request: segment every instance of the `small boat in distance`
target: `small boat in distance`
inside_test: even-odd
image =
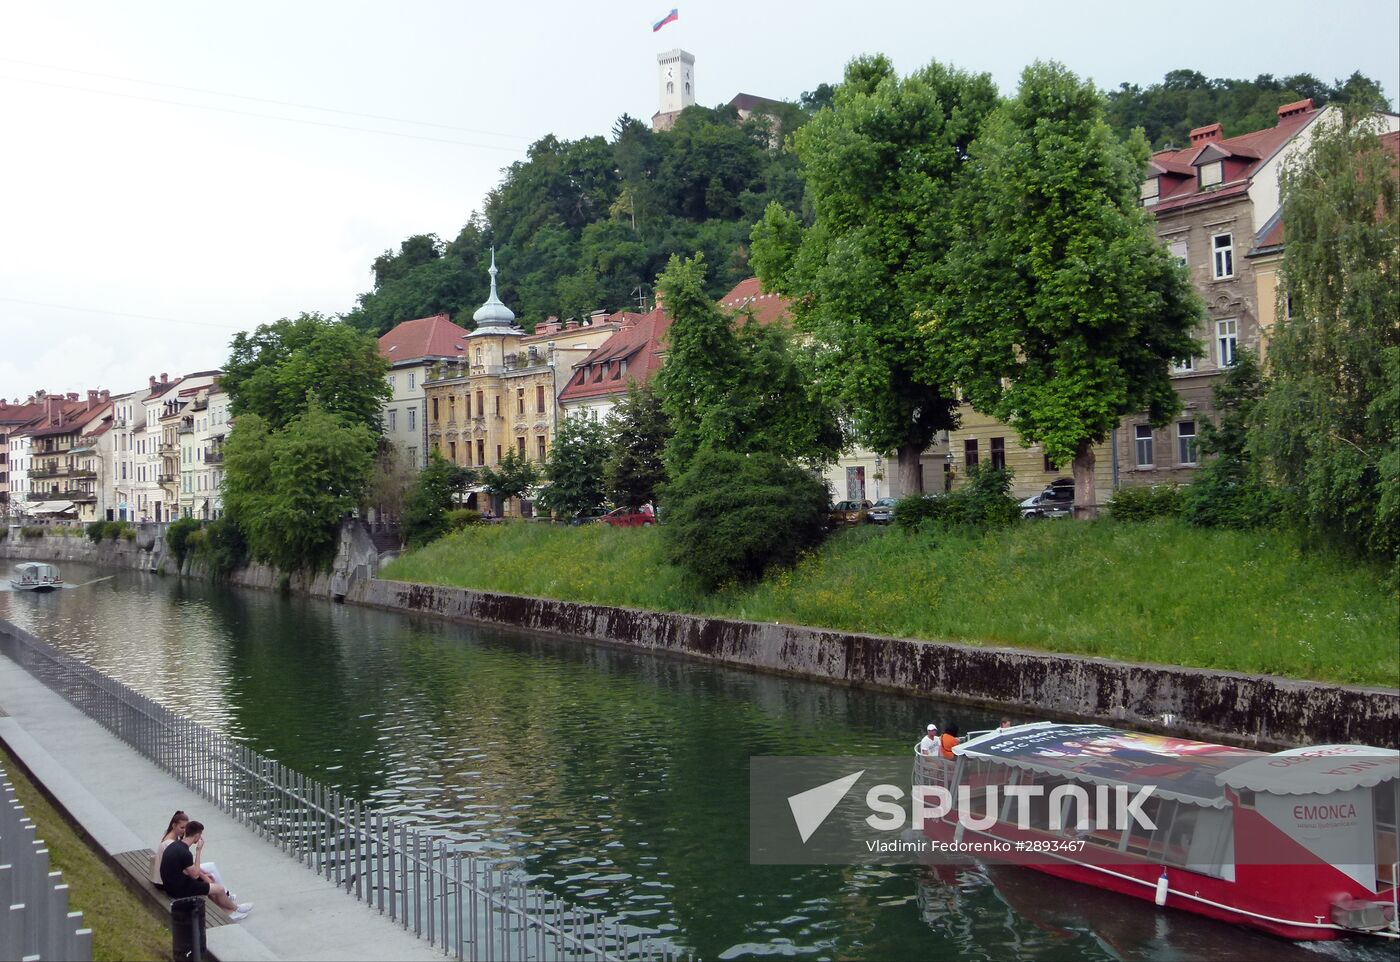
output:
[[[12,590],[43,592],[53,591],[64,586],[57,567],[51,564],[35,562],[26,562],[15,566],[10,581]]]

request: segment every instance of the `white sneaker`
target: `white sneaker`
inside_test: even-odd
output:
[[[246,918],[250,914],[251,908],[243,911],[240,906],[240,910],[233,913],[229,916],[231,921],[238,922]]]
[[[236,911],[243,914],[246,914],[252,910],[254,906],[252,902],[240,903],[236,905]]]

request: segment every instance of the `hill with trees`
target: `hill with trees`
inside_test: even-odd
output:
[[[715,298],[750,274],[748,234],[771,202],[806,215],[803,183],[789,137],[813,115],[832,103],[835,87],[825,83],[781,108],[772,122],[758,116],[743,121],[731,107],[686,108],[671,131],[657,131],[624,113],[608,135],[567,141],[548,134],[530,146],[526,158],[513,164],[456,236],[447,242],[432,234],[410,236],[372,262],[373,286],[344,318],[358,329],[378,336],[403,320],[446,312],[460,325],[472,327],[471,314],[487,296],[487,260],[493,243],[503,266],[500,291],[528,327],[550,315],[581,318],[598,309],[619,310],[651,296],[650,286],[673,253],[706,255],[708,293]],[[1152,147],[1185,143],[1191,127],[1220,121],[1231,135],[1274,125],[1277,106],[1310,96],[1319,105],[1339,99],[1384,104],[1378,83],[1358,73],[1329,84],[1309,74],[1210,79],[1193,70],[1175,70],[1148,87],[1126,84],[1108,93],[1107,122],[1122,138],[1141,125]]]

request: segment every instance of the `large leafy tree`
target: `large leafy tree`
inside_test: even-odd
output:
[[[784,331],[741,322],[710,299],[705,287],[704,255],[684,260],[675,255],[657,283],[673,321],[669,329],[667,359],[657,376],[657,389],[672,430],[665,454],[670,473],[677,477],[701,448],[742,452],[767,452],[787,460],[818,464],[832,460],[841,447],[841,433],[833,411],[806,375]]]
[[[772,566],[790,565],[821,540],[828,499],[826,485],[807,471],[771,454],[712,450],[707,448],[695,457],[684,472],[665,490],[666,523],[661,527],[669,560],[689,573],[704,590],[756,579]]]
[[[448,528],[446,516],[459,502],[463,490],[474,481],[474,474],[471,470],[454,464],[435,450],[429,453],[428,463],[418,475],[407,496],[403,516],[403,531],[406,542],[413,547],[421,546],[445,534]]]
[[[568,515],[583,509],[601,506],[605,499],[605,468],[609,453],[608,431],[604,424],[587,417],[574,416],[563,419],[556,430],[552,449],[542,471],[543,477],[550,483],[542,491],[539,500],[544,509],[554,513]]]
[[[920,457],[939,432],[955,425],[955,393],[926,358],[928,343],[918,333],[918,319],[926,309],[936,266],[947,251],[953,232],[953,199],[964,174],[969,149],[984,118],[996,105],[996,90],[988,74],[972,75],[935,63],[901,79],[886,58],[877,56],[852,61],[829,109],[823,109],[794,136],[814,220],[804,228],[797,215],[774,203],[754,230],[751,261],[766,288],[791,296],[796,325],[808,334],[821,377],[850,419],[856,438],[875,451],[896,453],[895,490],[903,494],[919,490]]]
[[[636,509],[645,504],[656,504],[660,490],[667,480],[664,456],[665,447],[671,433],[669,422],[658,395],[649,386],[640,387],[634,382],[629,385],[627,395],[614,409],[609,420],[610,450],[605,466],[605,486],[609,497],[615,504]]]
[[[1374,123],[1350,113],[1343,122],[1318,131],[1309,147],[1285,173],[1282,190],[1286,244],[1281,275],[1284,297],[1267,350],[1272,383],[1259,410],[1257,444],[1311,523],[1335,540],[1393,563],[1400,577],[1400,298],[1395,290],[1400,271],[1400,202],[1395,155],[1382,148]]]
[[[303,314],[295,320],[285,319],[259,326],[253,333],[236,334],[220,383],[231,397],[234,418],[256,413],[274,431],[308,411],[313,395],[323,412],[369,427],[377,434],[381,424],[381,404],[391,396],[386,379],[388,365],[378,354],[377,340],[341,322],[315,314]]]
[[[938,271],[940,296],[932,317],[920,327],[935,361],[944,365],[973,407],[1011,424],[1025,443],[1040,443],[1052,462],[1073,464],[1077,515],[1090,514],[1095,503],[1094,449],[1126,414],[1146,410],[1153,424],[1163,424],[1180,405],[1169,376],[1169,360],[1200,353],[1191,335],[1202,311],[1184,270],[1173,263],[1155,236],[1150,216],[1136,204],[1148,148],[1140,136],[1121,142],[1104,120],[1104,95],[1057,63],[1036,63],[1023,72],[1018,93],[991,116],[972,149],[973,172],[958,201],[958,239]]]
[[[372,473],[377,439],[366,424],[330,413],[315,401],[277,430],[261,414],[249,413],[239,417],[226,444],[224,501],[230,517],[236,518],[253,558],[273,564],[284,571],[327,568],[334,557],[341,520],[359,507]]]
[[[479,476],[488,493],[502,502],[512,497],[521,498],[539,483],[540,475],[538,465],[512,447],[507,449],[495,468],[484,466],[479,469]]]

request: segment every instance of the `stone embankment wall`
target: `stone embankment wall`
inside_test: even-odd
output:
[[[813,679],[983,705],[1032,716],[1129,724],[1133,727],[1261,747],[1335,742],[1400,748],[1400,692],[1168,666],[1134,664],[1018,649],[911,640],[785,625],[701,617],[371,579],[355,585],[345,600],[379,608],[519,627]]]
[[[135,527],[135,539],[116,538],[95,543],[84,535],[64,536],[56,534],[56,528],[49,529],[43,536],[35,538],[23,537],[20,526],[9,526],[6,537],[0,539],[0,557],[17,561],[35,560],[56,562],[73,561],[99,565],[176,574],[176,559],[167,551],[164,540],[164,524],[143,524]]]
[[[1137,728],[1263,747],[1299,744],[1353,743],[1400,748],[1400,692],[1168,666],[1136,664],[1007,648],[912,640],[779,624],[758,623],[377,580],[379,555],[370,537],[360,525],[346,525],[331,573],[286,575],[266,565],[252,565],[235,573],[231,582],[248,587],[289,591],[395,611],[520,628],[810,679],[988,706],[1025,715],[1128,724]],[[160,530],[153,526],[132,541],[92,543],[85,538],[18,538],[16,530],[0,543],[0,557],[84,562],[175,573],[175,560],[167,555]],[[181,575],[203,577],[201,566],[187,560]]]

